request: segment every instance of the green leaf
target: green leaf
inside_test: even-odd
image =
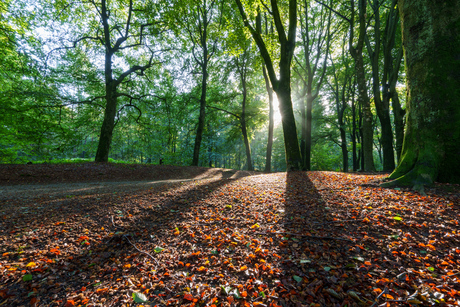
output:
[[[294,275],[293,278],[295,281],[300,282],[304,280],[300,277],[296,275]]]
[[[428,267],[428,270],[432,272],[435,270],[434,267]]]
[[[403,219],[401,217],[397,216],[396,216],[392,218],[395,220],[400,221]]]
[[[157,253],[158,253],[162,252],[164,249],[165,248],[157,247],[153,250]]]
[[[259,294],[260,297],[261,295],[264,299],[266,296],[265,294],[262,290]]]
[[[22,279],[22,280],[26,282],[27,281],[31,281],[33,278],[32,274],[27,274],[23,276]]]
[[[234,296],[234,297],[238,299],[242,299],[242,297],[238,289],[234,289],[230,294]]]
[[[302,264],[307,263],[311,263],[311,260],[307,259],[301,259],[300,262]]]
[[[229,295],[230,292],[232,288],[228,286],[226,287],[225,287],[221,285],[221,288],[225,294],[225,295]]]
[[[213,253],[211,254],[217,255],[220,253],[216,250],[214,250],[210,252]]]
[[[360,256],[354,256],[353,259],[363,262],[364,262],[364,258]]]
[[[148,302],[148,301],[147,297],[143,294],[138,292],[133,292],[132,297],[135,303],[143,303]]]
[[[331,270],[331,267],[326,267],[328,266],[324,267],[324,270],[328,272],[329,271]]]

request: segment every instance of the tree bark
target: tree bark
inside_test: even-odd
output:
[[[353,89],[352,104],[352,150],[353,170],[355,173],[358,169],[358,163],[357,144],[357,133],[356,128],[357,124],[356,115],[355,98],[354,91]],[[355,87],[355,82],[354,85]]]
[[[95,162],[108,162],[108,157],[109,155],[113,132],[115,124],[115,118],[117,110],[117,97],[116,88],[110,84],[106,86],[106,107],[104,113],[104,117],[100,132],[99,142],[95,158]]]
[[[373,118],[367,90],[364,66],[363,51],[364,40],[366,33],[366,22],[365,18],[366,6],[366,0],[358,0],[359,12],[359,32],[358,41],[356,47],[353,46],[354,16],[354,1],[352,1],[352,17],[350,20],[350,33],[349,46],[350,52],[355,61],[355,65],[358,88],[358,101],[362,108],[362,124],[361,128],[362,134],[362,152],[364,156],[364,171],[370,172],[375,171],[375,168],[373,158],[373,137],[372,120]]]
[[[442,2],[431,0],[399,0],[399,6],[401,19],[405,57],[407,84],[407,125],[402,152],[402,159],[396,170],[389,177],[392,181],[382,184],[387,187],[397,185],[412,186],[416,189],[423,189],[423,185],[429,185],[436,181],[456,183],[460,181],[460,161],[459,157],[460,147],[460,33],[460,2],[456,0],[447,0]]]
[[[202,82],[201,87],[200,108],[200,112],[198,122],[197,130],[195,139],[194,150],[193,155],[192,166],[198,166],[200,153],[200,149],[202,141],[202,137],[204,129],[205,124],[206,112],[206,104],[207,82],[207,55],[206,48],[203,48],[204,61],[202,64]]]
[[[208,9],[206,6],[206,1],[205,1],[202,8],[198,8],[198,18],[202,20],[198,20],[198,28],[200,35],[199,43],[200,43],[202,50],[202,56],[201,61],[194,55],[196,62],[201,66],[202,80],[201,87],[200,108],[200,112],[198,122],[196,135],[195,140],[193,156],[192,162],[192,166],[198,166],[203,133],[205,124],[206,114],[206,105],[207,85],[208,71],[207,71],[209,59],[209,55],[207,43],[208,38],[207,34],[209,21],[207,15]],[[190,31],[191,40],[195,43],[195,42]]]
[[[405,123],[404,121],[405,111],[406,110],[402,109],[398,94],[396,90],[397,77],[390,77],[390,82],[388,95],[388,99],[391,99],[391,105],[392,103],[394,121],[395,131],[395,146],[397,161],[399,165],[400,162],[402,149],[404,136],[404,129]],[[395,67],[391,74],[398,74],[403,54],[403,50],[401,45],[398,54],[395,60]]]
[[[266,157],[265,172],[271,172],[271,163],[273,143],[274,125],[274,118],[273,95],[273,90],[270,84],[270,81],[266,72],[265,65],[263,68],[263,74],[268,95],[269,101],[269,114],[268,137],[267,144]]]
[[[393,171],[395,167],[393,144],[393,135],[390,114],[389,100],[381,98],[380,81],[380,47],[382,43],[380,25],[380,15],[379,2],[374,0],[372,5],[374,16],[374,50],[366,36],[366,44],[372,68],[372,88],[374,96],[374,103],[381,126],[381,145],[383,149],[383,171]],[[383,76],[388,76],[389,65],[392,61],[391,50],[386,50],[389,48],[383,48],[385,49],[383,61],[384,61],[384,69]],[[385,37],[386,40],[394,40],[395,32],[392,32],[393,37]],[[391,9],[394,10],[395,2]]]
[[[241,81],[243,92],[242,111],[240,119],[241,128],[245,147],[247,162],[247,170],[254,171],[252,163],[251,150],[247,131],[246,118],[247,91],[247,82],[246,77],[248,66],[247,68],[248,59],[243,59],[243,62],[240,68],[237,58],[237,63],[239,70]],[[245,52],[246,54],[246,49]]]

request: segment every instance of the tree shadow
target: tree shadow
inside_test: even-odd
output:
[[[324,306],[333,306],[343,301],[337,300],[332,296],[324,295],[324,291],[338,290],[339,270],[336,260],[347,253],[352,241],[347,239],[347,234],[343,232],[343,228],[337,226],[326,202],[322,197],[310,179],[307,172],[288,172],[286,179],[285,206],[285,213],[283,223],[284,233],[280,246],[282,266],[281,294],[285,294],[280,301],[283,306],[301,306],[318,303]]]
[[[27,261],[36,263],[23,270],[23,276],[30,275],[31,280],[26,279],[18,283],[16,274],[4,279],[0,288],[1,298],[6,298],[11,306],[21,305],[34,297],[38,298],[39,305],[61,306],[70,300],[78,304],[85,304],[87,299],[93,295],[105,296],[103,304],[118,306],[131,301],[132,284],[141,281],[136,279],[140,272],[153,269],[147,276],[159,275],[166,276],[174,273],[167,271],[174,268],[186,272],[185,263],[194,263],[198,259],[190,259],[188,254],[201,249],[207,243],[202,241],[201,234],[196,234],[196,239],[187,230],[186,223],[193,223],[195,213],[199,214],[203,206],[214,206],[213,202],[203,202],[207,199],[217,199],[212,193],[231,182],[252,175],[248,172],[234,171],[225,171],[220,178],[161,184],[152,189],[116,194],[73,196],[41,201],[40,207],[29,202],[11,218],[10,222],[1,225],[0,232],[2,239],[6,241],[17,241],[16,246],[22,246],[22,250],[13,250],[11,245],[1,251],[10,261]],[[147,284],[160,297],[171,298],[172,294],[180,293],[182,285],[178,285],[174,290],[165,288],[165,284],[156,284],[153,277]],[[165,247],[184,242],[182,252],[188,252],[178,256],[177,262],[186,262],[181,265],[169,263],[171,251]],[[15,222],[40,212],[39,225],[19,224]],[[41,230],[45,228],[55,233],[45,238],[33,237],[34,227]],[[113,299],[113,291],[121,291],[129,294],[117,298]],[[111,289],[111,283],[115,280],[120,280],[121,288]],[[168,262],[167,268],[157,269],[157,263],[164,261]],[[214,225],[216,221],[209,221],[208,226],[204,224],[204,230],[210,225]],[[29,258],[28,255],[35,257],[40,254],[39,258]],[[71,221],[78,220],[78,225]],[[222,220],[219,225],[225,226]],[[127,276],[131,276],[128,282]]]

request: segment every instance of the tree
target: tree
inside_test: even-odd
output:
[[[159,33],[159,23],[151,18],[154,10],[150,3],[141,5],[135,3],[131,0],[127,3],[123,1],[109,1],[105,0],[97,1],[91,0],[83,3],[60,1],[54,2],[55,14],[55,19],[60,20],[64,27],[71,31],[65,31],[61,29],[64,34],[71,33],[63,39],[71,43],[57,48],[49,55],[48,60],[62,66],[62,61],[59,57],[65,57],[71,61],[77,61],[76,55],[85,54],[87,62],[92,57],[101,55],[103,70],[102,76],[98,76],[88,82],[99,83],[98,79],[103,80],[104,86],[103,91],[95,97],[87,97],[85,103],[93,103],[97,101],[103,101],[104,116],[100,130],[99,141],[95,158],[95,162],[107,162],[117,115],[119,108],[118,104],[120,97],[124,97],[129,102],[124,106],[137,107],[131,102],[141,99],[126,91],[120,91],[121,87],[125,88],[135,77],[142,76],[146,70],[153,66],[155,50],[149,38],[153,35]],[[52,53],[58,53],[60,50],[67,53],[52,57]]]
[[[181,31],[185,31],[185,36],[181,36],[187,38],[184,44],[190,46],[193,60],[200,70],[201,78],[201,91],[199,101],[200,105],[199,110],[199,115],[195,139],[192,163],[193,167],[199,164],[200,150],[206,123],[207,90],[209,73],[208,72],[211,60],[217,49],[217,44],[222,23],[223,6],[219,8],[220,1],[214,0],[199,0],[189,1],[179,0],[174,2],[174,6],[170,6],[170,13],[174,15],[180,27],[177,30],[179,36]]]
[[[329,53],[331,38],[330,28],[331,24],[331,11],[322,6],[317,5],[311,5],[310,1],[304,0],[301,4],[301,13],[299,14],[302,55],[302,59],[295,58],[297,64],[295,71],[301,80],[302,88],[300,92],[301,132],[301,139],[300,146],[303,163],[303,167],[306,171],[311,169],[312,126],[312,111],[313,103],[319,95],[326,72],[327,59]]]
[[[342,48],[341,56],[338,60],[341,68],[338,69],[332,57],[330,57],[330,64],[332,71],[332,81],[326,80],[329,86],[334,98],[337,117],[337,125],[340,132],[340,140],[341,138],[340,146],[342,153],[342,169],[344,172],[348,172],[348,146],[346,136],[346,123],[345,112],[348,106],[348,102],[350,101],[353,94],[353,82],[354,76],[349,63],[351,59],[346,57],[345,52],[345,44],[343,43]],[[354,120],[351,125],[355,125]]]
[[[291,64],[294,53],[296,36],[297,10],[297,0],[289,0],[288,11],[288,31],[286,36],[284,23],[277,0],[270,0],[271,9],[265,6],[266,10],[272,15],[278,36],[278,41],[280,48],[279,75],[276,74],[272,57],[263,38],[262,34],[257,27],[253,26],[250,22],[246,11],[241,0],[235,0],[243,20],[244,24],[251,34],[258,47],[265,64],[273,89],[277,95],[279,101],[279,105],[282,121],[286,158],[287,171],[301,169],[302,164],[300,150],[298,142],[297,132],[292,103],[291,94]],[[256,12],[256,22],[260,23],[261,16],[259,8],[252,7],[252,12]]]
[[[358,10],[359,30],[358,39],[356,45],[353,45],[354,33],[354,19],[355,13],[354,4],[354,0],[351,1],[352,7],[352,15],[350,19],[350,27],[349,50],[355,61],[355,65],[358,90],[358,100],[362,108],[363,115],[362,118],[362,151],[364,155],[364,171],[375,171],[375,168],[373,158],[373,139],[372,120],[373,118],[369,99],[367,89],[365,72],[364,68],[363,49],[366,32],[366,0],[358,0]]]
[[[400,151],[399,145],[401,130],[403,130],[402,118],[398,95],[395,88],[399,73],[399,69],[402,56],[402,49],[396,43],[396,34],[399,24],[399,16],[396,4],[398,0],[391,0],[389,8],[385,10],[382,16],[380,10],[382,3],[376,0],[371,3],[374,18],[373,37],[372,43],[368,34],[365,39],[372,69],[372,86],[374,97],[374,103],[381,126],[381,143],[383,151],[383,171],[393,171],[395,167],[393,143],[393,134],[390,113],[390,99],[392,100],[395,122],[395,126],[397,145]],[[382,19],[385,24],[384,31],[381,30],[380,26]],[[382,58],[380,50],[383,49]]]
[[[460,38],[460,1],[450,0],[444,2],[419,0],[399,0],[399,7],[402,24],[403,42],[406,67],[407,93],[407,126],[404,139],[401,162],[393,173],[387,178],[393,180],[382,185],[386,187],[396,185],[413,186],[417,189],[422,189],[423,185],[429,185],[436,181],[447,182],[460,182],[460,160],[458,156],[460,149]]]

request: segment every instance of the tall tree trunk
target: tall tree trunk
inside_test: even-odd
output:
[[[306,107],[306,118],[305,135],[305,146],[304,169],[309,170],[311,170],[311,159],[312,137],[312,114],[313,102],[315,98],[312,95],[311,91],[307,92]]]
[[[366,44],[372,68],[372,88],[374,96],[374,103],[381,126],[381,145],[383,149],[383,171],[393,171],[395,167],[393,144],[393,134],[390,116],[389,100],[381,98],[380,81],[380,47],[382,43],[380,25],[380,12],[379,8],[380,4],[378,0],[374,0],[372,5],[374,16],[374,48],[366,35]],[[392,61],[391,50],[386,50],[389,48],[384,48],[385,52],[384,53],[384,77],[388,76],[389,65]],[[385,37],[385,39],[394,41],[395,32],[392,32],[393,38],[389,37]]]
[[[202,141],[202,137],[204,129],[205,124],[206,112],[206,103],[207,81],[207,61],[205,56],[204,61],[202,67],[202,84],[200,102],[200,111],[196,135],[193,155],[192,166],[198,166],[200,153],[200,149]],[[208,54],[204,51],[204,55]]]
[[[396,153],[398,164],[400,163],[402,149],[404,136],[404,128],[405,124],[404,121],[405,111],[406,110],[402,109],[398,94],[396,90],[397,77],[390,77],[390,83],[389,88],[388,99],[391,99],[391,104],[392,104],[394,120],[395,132],[395,145]],[[401,45],[398,54],[395,60],[395,67],[391,74],[398,74],[403,54],[403,49]]]
[[[357,125],[356,116],[356,111],[354,95],[353,93],[352,104],[352,152],[353,166],[353,170],[355,173],[358,169],[358,164],[357,145],[357,133],[356,129]]]
[[[358,0],[359,22],[359,32],[358,41],[356,47],[353,46],[354,20],[355,11],[354,10],[354,1],[352,1],[352,16],[350,19],[350,27],[349,50],[355,62],[356,75],[358,87],[358,101],[362,108],[362,124],[361,128],[362,138],[362,152],[364,156],[363,163],[364,161],[364,171],[375,171],[375,168],[373,158],[373,135],[372,122],[373,118],[367,90],[365,72],[364,68],[363,49],[364,41],[366,33],[366,22],[365,18],[366,8],[366,0]]]
[[[280,83],[278,87],[275,91],[277,95],[279,102],[279,107],[281,115],[282,121],[283,134],[284,138],[286,159],[287,170],[300,170],[302,165],[301,157],[297,135],[296,125],[292,106],[290,81],[290,77],[285,76],[284,82],[278,82]]]
[[[266,157],[265,172],[271,172],[271,166],[272,150],[273,145],[274,123],[274,118],[273,95],[273,90],[270,84],[270,80],[269,79],[264,65],[263,70],[263,72],[266,88],[268,94],[269,100],[269,116],[268,137],[267,144]]]
[[[372,123],[373,117],[370,104],[369,98],[367,93],[367,89],[364,68],[363,64],[362,49],[360,53],[359,51],[356,56],[355,63],[356,72],[358,87],[358,103],[362,106],[361,129],[362,138],[361,139],[362,154],[364,155],[363,164],[363,170],[369,172],[375,171],[375,168],[373,158],[373,130]]]
[[[344,128],[344,123],[342,122],[341,124],[339,121],[340,127],[341,143],[340,148],[341,146],[342,156],[343,172],[348,172],[348,153],[346,137],[346,132]]]
[[[301,34],[305,65],[302,72],[298,72],[298,76],[302,79],[304,86],[302,97],[306,95],[306,106],[303,99],[300,106],[301,110],[302,127],[301,136],[301,151],[303,167],[304,170],[311,170],[312,127],[312,113],[313,103],[318,96],[324,80],[328,60],[330,43],[331,39],[330,29],[332,12],[328,10],[328,13],[323,15],[323,11],[327,9],[322,6],[320,15],[309,17],[309,5],[308,1],[304,0],[303,5],[304,10],[299,19],[301,29],[303,30]],[[309,25],[313,20],[318,19],[320,24],[324,24],[327,17],[326,28],[326,32],[319,31],[316,33],[310,29]],[[318,64],[322,61],[322,71],[318,75],[319,69]],[[325,52],[322,52],[322,48],[325,48]],[[305,73],[305,77],[301,76]]]
[[[95,158],[95,162],[108,162],[108,155],[109,155],[113,132],[115,124],[115,118],[117,110],[117,97],[116,90],[111,85],[107,85],[106,90],[106,107],[104,113],[104,117],[100,132],[99,142]]]
[[[247,170],[252,171],[253,169],[252,161],[251,152],[247,130],[246,123],[246,109],[247,95],[246,80],[244,72],[243,73],[244,68],[242,68],[241,80],[242,82],[243,92],[242,111],[240,119],[241,128],[244,141],[247,161]]]
[[[422,189],[423,185],[429,185],[435,181],[448,182],[460,182],[460,160],[458,156],[460,149],[460,33],[460,2],[456,0],[447,0],[442,2],[431,0],[400,0],[399,4],[405,53],[406,74],[407,80],[407,126],[405,135],[401,162],[393,173],[388,178],[394,180],[383,184],[383,186],[404,185]]]
[[[306,99],[304,95],[300,100],[299,106],[301,115],[301,131],[300,144],[300,148],[302,160],[303,169],[306,170],[306,165],[307,163],[306,161],[307,157],[306,150],[307,128],[307,116],[306,103]]]
[[[398,164],[400,163],[403,144],[404,136],[404,122],[405,110],[401,108],[401,103],[400,103],[398,94],[395,89],[391,91],[392,95],[391,99],[394,117],[395,133],[395,145],[396,153]]]

